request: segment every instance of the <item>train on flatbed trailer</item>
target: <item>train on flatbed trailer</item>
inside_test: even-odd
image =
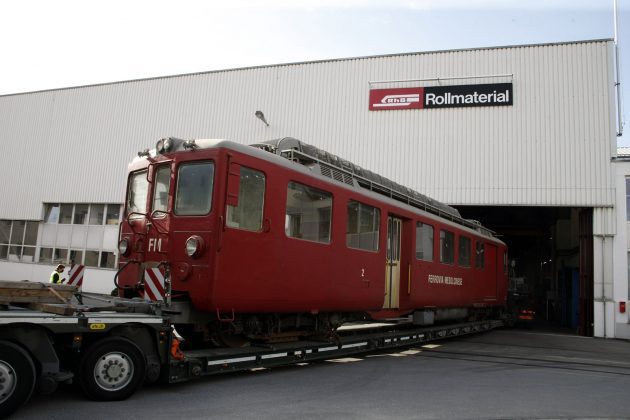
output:
[[[338,157],[293,138],[283,138],[247,146],[224,140],[167,138],[159,141],[154,149],[142,152],[130,163],[125,210],[120,232],[118,285],[120,297],[163,295],[170,305],[172,321],[190,342],[230,344],[332,335],[340,325],[350,322],[412,316],[418,325],[497,317],[505,308],[507,286],[507,246],[480,223],[462,218],[457,210]]]
[[[26,401],[36,387],[43,392],[52,392],[60,381],[77,381],[88,398],[104,401],[128,398],[145,382],[178,382],[216,373],[338,357],[361,352],[411,345],[436,339],[482,331],[501,325],[506,312],[507,280],[507,245],[476,221],[463,219],[457,210],[291,137],[246,146],[222,140],[164,138],[157,142],[155,149],[142,151],[130,164],[124,215],[119,237],[119,267],[114,279],[117,297],[101,297],[78,294],[70,304],[67,286],[15,283],[0,292],[0,415],[8,415]]]
[[[382,349],[410,346],[435,340],[490,330],[502,325],[501,321],[489,320],[425,327],[414,326],[411,320],[343,326],[331,340],[304,340],[235,348],[229,347],[183,350],[161,303],[83,294],[78,297],[85,305],[75,300],[62,303],[32,304],[37,299],[24,299],[13,305],[6,299],[0,307],[0,417],[8,416],[26,402],[36,390],[41,393],[52,393],[59,383],[76,382],[87,398],[104,401],[126,399],[146,382],[176,383],[214,374],[335,358]],[[59,290],[58,286],[38,285],[41,291]],[[0,282],[0,287],[10,288],[6,282]],[[18,290],[22,290],[25,285],[17,283]],[[29,309],[38,306],[41,310]]]

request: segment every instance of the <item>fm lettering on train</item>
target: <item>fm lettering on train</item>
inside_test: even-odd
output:
[[[162,243],[162,239],[150,238],[148,244],[148,251],[151,252],[161,252]]]
[[[463,286],[463,278],[457,277],[445,276],[430,274],[428,276],[428,284],[441,284],[455,286]]]

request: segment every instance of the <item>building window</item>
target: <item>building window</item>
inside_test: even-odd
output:
[[[26,222],[24,221],[13,220],[12,226],[10,245],[21,245],[23,242],[24,233],[26,224]]]
[[[73,204],[61,204],[60,206],[59,219],[59,224],[71,224],[72,222]]]
[[[115,253],[111,252],[103,251],[102,250],[100,260],[99,267],[104,268],[115,268],[115,262],[116,258]]]
[[[379,239],[380,215],[380,209],[354,201],[349,201],[347,211],[346,245],[351,248],[373,251],[378,251]]]
[[[11,261],[22,262],[34,262],[35,253],[38,234],[39,223],[34,221],[16,220],[0,220],[0,259],[7,259]]]
[[[86,224],[88,220],[88,213],[89,205],[87,204],[76,204],[74,213],[73,224]]]
[[[84,203],[49,203],[44,206],[44,223],[29,221],[23,221],[15,226],[11,225],[9,231],[9,247],[5,252],[5,258],[17,259],[19,254],[22,262],[37,262],[41,264],[78,264],[104,268],[115,268],[117,256],[115,252],[116,243],[103,243],[104,237],[108,238],[105,242],[112,242],[116,231],[116,227],[120,222],[122,208],[120,203],[96,203],[92,204]],[[0,223],[0,259],[4,250],[1,242],[3,236],[7,230],[7,224]],[[38,243],[38,230],[41,224],[42,231],[42,242]],[[18,244],[15,238],[22,235],[23,241]],[[39,255],[35,252],[37,244],[40,246]],[[90,247],[90,251],[83,248]]]
[[[89,225],[102,225],[103,223],[105,211],[105,204],[91,204],[90,208]]]
[[[107,204],[107,209],[105,225],[118,225],[120,220],[120,211],[121,205],[119,204]]]
[[[471,239],[464,236],[459,236],[458,259],[458,264],[463,267],[471,267]]]
[[[79,265],[83,264],[83,250],[79,250],[71,249],[70,252],[69,261],[67,261],[71,264],[73,263]]]
[[[23,248],[22,246],[22,251],[21,262],[35,262],[35,254],[36,248],[34,247],[30,247],[24,246]]]
[[[105,204],[76,204],[67,203],[63,204],[46,204],[44,222],[48,224],[74,224],[83,225],[87,223],[91,225],[116,225],[120,223],[121,204],[117,203]]]
[[[16,246],[13,245],[9,246],[9,251],[8,260],[11,261],[20,261],[21,258],[22,248],[21,246]]]
[[[332,194],[324,191],[293,182],[288,183],[285,224],[285,232],[287,236],[300,239],[324,243],[330,243],[331,220],[332,210]]]
[[[24,238],[24,245],[33,246],[37,246],[37,240],[39,228],[39,223],[35,221],[27,221],[26,226]]]
[[[630,222],[630,178],[626,178],[626,213],[627,221]]]
[[[39,262],[42,263],[53,264],[53,248],[48,248],[42,247],[41,249],[40,247]]]
[[[86,250],[85,253],[85,263],[84,261],[85,266],[94,267],[98,267],[99,265],[99,251],[90,250]]]
[[[46,204],[45,207],[45,213],[44,222],[47,223],[58,223],[59,217],[60,205],[58,204]]]
[[[430,225],[418,222],[416,226],[416,258],[420,260],[429,261],[433,261],[434,228]]]
[[[454,233],[446,230],[440,230],[440,262],[447,264],[454,264]]]
[[[0,243],[5,244],[9,244],[10,240],[11,233],[12,221],[10,220],[0,220]]]
[[[53,258],[53,262],[57,262],[61,263],[69,261],[68,260],[68,249],[56,248],[54,249]]]
[[[238,195],[238,202],[237,206],[227,205],[227,226],[240,229],[254,231],[260,231],[262,227],[265,189],[265,176],[262,172],[252,169],[244,167],[240,167],[240,175]]]

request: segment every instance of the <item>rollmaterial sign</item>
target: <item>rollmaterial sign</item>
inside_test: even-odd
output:
[[[512,83],[500,83],[498,84],[489,84],[421,87],[409,88],[375,89],[370,90],[370,102],[369,107],[370,111],[387,110],[417,109],[495,106],[512,106],[513,99]]]

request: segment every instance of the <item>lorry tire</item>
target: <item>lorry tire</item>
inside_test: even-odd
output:
[[[81,361],[79,367],[79,383],[84,394],[91,399],[101,401],[123,400],[132,395],[143,383],[145,376],[146,363],[141,351],[134,343],[127,339],[119,337],[110,337],[97,342],[88,349]]]
[[[27,401],[28,401],[32,394],[36,383],[36,372],[34,364],[29,354],[21,347],[11,342],[5,341],[0,341],[0,418],[7,417]]]

